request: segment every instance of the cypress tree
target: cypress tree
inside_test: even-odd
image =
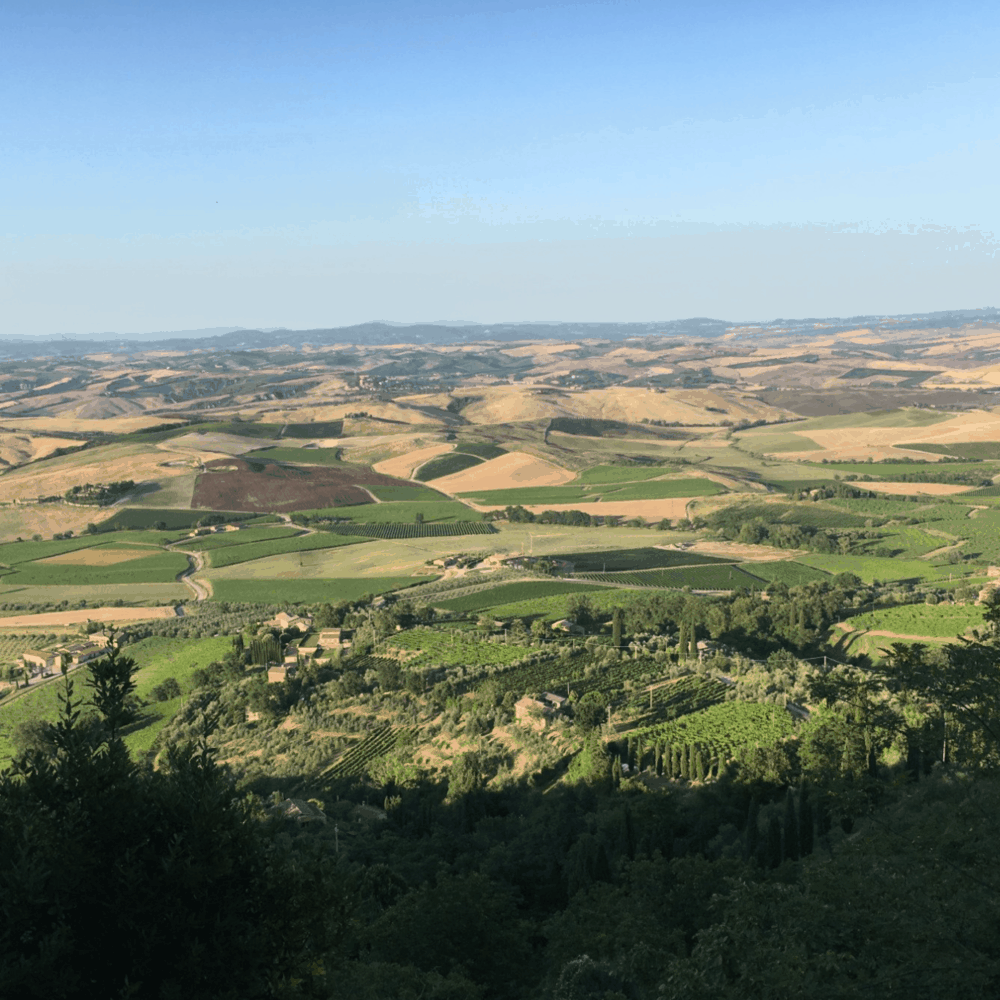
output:
[[[689,630],[689,659],[694,660],[698,658],[697,637],[697,625],[692,623]]]
[[[656,745],[655,752],[654,769],[657,776],[662,775],[662,755],[663,751],[662,744],[658,742]]]
[[[796,812],[794,795],[790,786],[786,792],[784,813],[783,834],[784,858],[798,861],[800,856],[799,831],[799,820]]]
[[[688,656],[688,641],[686,625],[682,623],[680,627],[678,645],[678,661],[685,660]]]
[[[699,749],[695,752],[694,761],[694,771],[696,779],[701,782],[705,782],[705,769],[703,757],[701,750]]]
[[[756,856],[759,842],[759,804],[755,796],[751,800],[743,836],[744,856],[747,861]]]
[[[781,823],[776,813],[772,811],[768,825],[766,844],[766,868],[777,868],[783,860],[782,851],[782,834]]]
[[[670,752],[670,777],[675,778],[679,776],[680,772],[680,755],[678,747],[672,745]]]
[[[686,780],[688,780],[690,776],[690,748],[686,745],[681,748],[681,777]]]
[[[622,644],[623,623],[624,615],[623,609],[619,607],[614,607],[612,615],[612,645],[617,650],[621,648]]]
[[[814,845],[814,832],[812,803],[807,785],[802,785],[799,797],[799,843],[800,853],[803,858],[812,853]]]

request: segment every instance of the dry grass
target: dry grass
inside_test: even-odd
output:
[[[435,457],[450,452],[455,448],[453,444],[442,443],[405,453],[377,463],[373,467],[377,472],[406,479],[410,478],[418,466]]]
[[[96,431],[114,434],[131,433],[170,422],[161,416],[136,416],[118,416],[105,419],[95,419],[72,416],[28,417],[7,417],[4,422],[14,428],[31,432],[73,432]]]
[[[0,541],[12,541],[18,538],[29,539],[36,533],[50,539],[53,534],[71,530],[76,534],[81,533],[90,522],[99,520],[101,515],[95,516],[95,511],[84,508],[72,507],[61,504],[47,504],[18,507],[10,507],[0,508]]]
[[[936,483],[897,482],[865,482],[858,485],[865,489],[892,494],[911,495],[947,496],[967,492],[975,487],[960,485]]]
[[[16,616],[0,618],[0,628],[16,627],[21,628],[57,626],[80,624],[90,621],[111,622],[137,621],[177,617],[174,606],[148,608],[126,607],[103,607],[70,611]]]
[[[240,455],[252,450],[280,446],[283,442],[268,439],[244,437],[225,433],[206,432],[188,434],[162,442],[157,446],[163,450],[194,454],[210,453],[215,457],[219,455]]]
[[[19,466],[47,457],[60,448],[72,448],[81,447],[85,442],[65,438],[21,433],[6,433],[0,433],[0,465]]]
[[[515,451],[487,461],[461,472],[433,480],[433,487],[448,493],[458,493],[516,487],[561,485],[575,478],[574,473],[527,453]]]

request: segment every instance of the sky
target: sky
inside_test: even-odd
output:
[[[0,8],[0,336],[153,331],[228,326],[318,328],[368,321],[480,320],[652,321],[704,316],[740,321],[915,312],[1000,305],[1000,278],[1000,64],[996,59],[1000,6],[993,2],[665,2],[530,3],[523,0],[451,0],[118,2],[7,0]]]

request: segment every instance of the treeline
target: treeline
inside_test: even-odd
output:
[[[67,490],[64,495],[66,500],[73,503],[92,505],[106,505],[124,497],[133,491],[136,485],[133,480],[112,481],[105,484],[90,484],[76,485]]]

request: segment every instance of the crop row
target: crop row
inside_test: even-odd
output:
[[[214,569],[282,554],[332,548],[358,541],[359,540],[324,532],[305,535],[287,536],[265,541],[210,550],[211,565]]]
[[[457,521],[448,523],[392,523],[342,524],[331,526],[330,532],[342,535],[358,536],[382,539],[405,539],[429,537],[442,537],[495,534],[496,530],[491,523],[480,521]]]
[[[551,559],[567,561],[573,564],[575,572],[607,572],[630,571],[725,563],[729,561],[718,557],[674,549],[663,549],[651,547],[568,553],[555,555]]]
[[[461,634],[421,627],[395,634],[391,639],[391,648],[406,653],[416,652],[417,656],[403,656],[407,665],[426,666],[430,665],[451,666],[455,665],[476,666],[509,664],[526,656],[525,647],[471,640]]]
[[[581,583],[559,581],[536,580],[503,584],[474,592],[434,602],[435,606],[458,612],[478,611],[512,602],[582,592],[592,592],[602,588]]]
[[[343,756],[338,759],[326,773],[331,777],[345,777],[362,775],[371,763],[392,751],[400,740],[413,731],[405,727],[386,727],[368,735],[348,750]]]
[[[636,731],[631,737],[640,759],[649,751],[659,749],[662,753],[668,748],[697,746],[720,760],[737,758],[744,749],[755,746],[771,746],[794,734],[794,723],[786,708],[752,702],[736,701],[721,703],[672,721]]]
[[[637,586],[657,588],[681,588],[687,586],[697,589],[726,590],[738,588],[761,589],[763,581],[735,565],[714,565],[643,571],[611,573],[576,573],[575,577],[599,582],[630,586]]]

